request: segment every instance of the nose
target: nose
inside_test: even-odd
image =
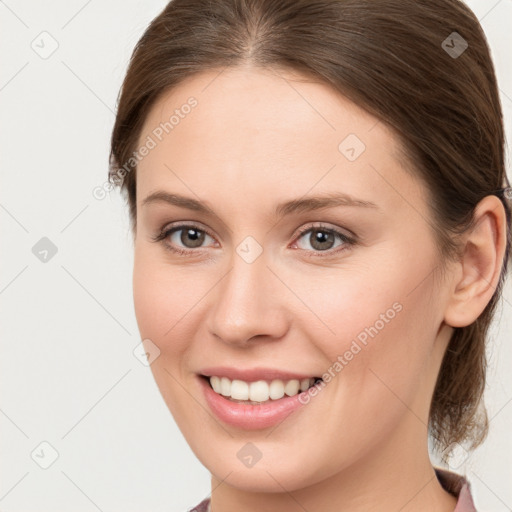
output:
[[[288,326],[287,311],[285,305],[286,294],[284,285],[268,267],[269,263],[264,252],[254,261],[248,262],[237,254],[233,255],[231,268],[216,287],[216,293],[212,300],[212,306],[209,318],[209,330],[214,336],[231,345],[244,346],[251,340],[259,336],[261,341],[281,338],[285,333]]]

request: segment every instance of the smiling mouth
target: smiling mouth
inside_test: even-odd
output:
[[[261,380],[249,382],[237,379],[232,380],[226,377],[201,375],[201,377],[207,381],[214,392],[232,402],[256,405],[262,404],[278,400],[286,396],[291,397],[308,390],[319,382],[323,382],[320,377],[313,377],[301,379],[295,379],[283,380],[279,379],[265,380]]]

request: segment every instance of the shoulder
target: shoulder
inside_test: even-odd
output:
[[[477,512],[473,500],[471,493],[471,487],[470,483],[465,476],[440,468],[436,467],[434,469],[437,477],[440,483],[445,490],[453,495],[457,498],[457,504],[454,512]]]
[[[210,506],[209,508],[210,502],[210,498],[206,498],[197,505],[188,511],[189,512],[210,512]]]

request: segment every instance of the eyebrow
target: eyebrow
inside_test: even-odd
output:
[[[330,208],[340,206],[362,207],[380,209],[375,203],[369,201],[358,199],[344,193],[333,193],[321,195],[304,197],[283,202],[277,205],[274,213],[276,217],[280,218],[295,213],[300,213],[325,208]],[[183,196],[178,194],[173,194],[163,191],[156,191],[147,196],[142,202],[143,207],[152,203],[162,202],[191,210],[208,215],[214,214],[213,210],[207,204],[192,198]]]

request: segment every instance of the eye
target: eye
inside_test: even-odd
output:
[[[355,244],[355,240],[336,229],[327,227],[321,224],[319,225],[310,226],[300,230],[297,240],[304,239],[307,243],[304,245],[308,245],[312,248],[313,256],[324,256],[320,253],[327,253],[331,255],[346,249]],[[311,252],[311,250],[307,247],[298,247],[301,249]],[[337,238],[341,244],[335,245]]]
[[[216,241],[210,233],[206,230],[193,224],[181,224],[163,227],[159,234],[151,239],[155,242],[162,242],[167,250],[176,253],[184,255],[190,255],[206,247],[204,244],[209,239]],[[312,249],[305,247],[297,247],[300,249],[308,252],[310,256],[323,256],[327,257],[347,249],[351,246],[355,245],[355,239],[334,228],[327,227],[321,224],[310,226],[301,229],[296,240],[304,239],[309,244]],[[297,242],[292,245],[292,248],[296,248]],[[340,243],[335,245],[338,239]]]
[[[157,236],[151,239],[155,242],[163,242],[166,248],[173,252],[184,254],[188,254],[194,252],[194,250],[203,248],[203,243],[208,239],[214,240],[212,236],[207,231],[192,224],[182,224],[169,227],[165,227]]]

